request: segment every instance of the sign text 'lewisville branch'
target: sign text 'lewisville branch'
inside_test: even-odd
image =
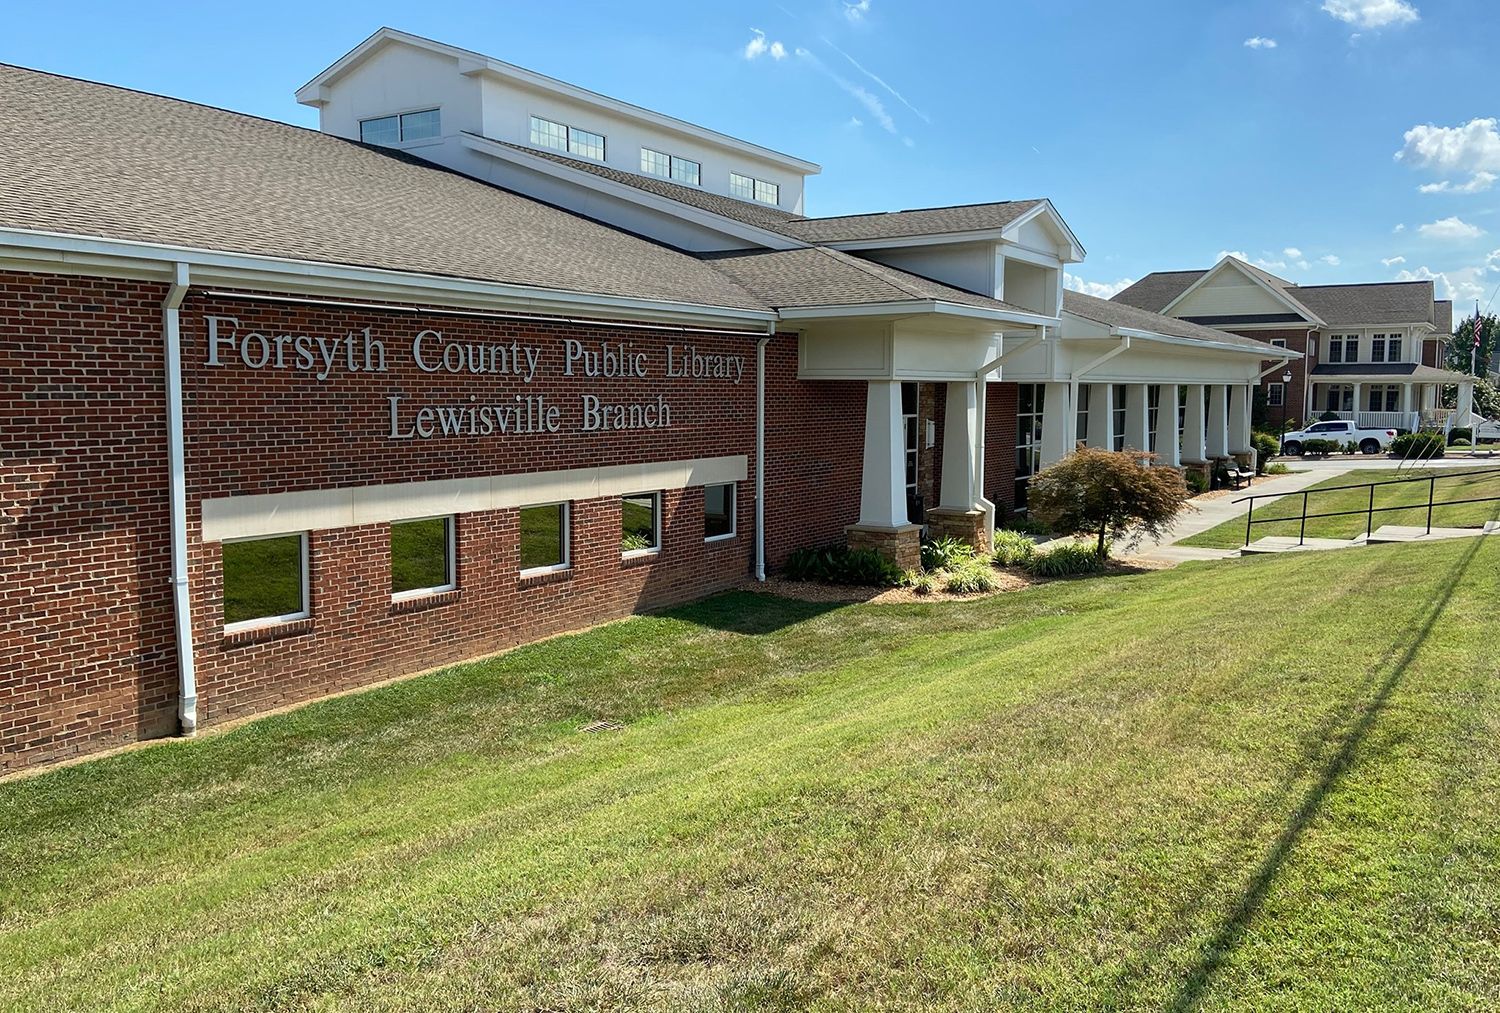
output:
[[[411,363],[421,372],[435,375],[504,377],[530,384],[549,375],[590,379],[694,379],[739,384],[744,380],[746,356],[703,352],[691,344],[667,343],[663,349],[642,350],[628,341],[561,339],[553,346],[451,339],[438,330],[424,329],[412,336],[410,348]],[[645,401],[613,402],[585,392],[563,405],[541,390],[483,402],[477,394],[455,405],[412,407],[403,393],[388,395],[389,439],[514,436],[562,432],[565,427],[586,433],[671,427],[673,410],[663,393]],[[207,367],[223,367],[237,362],[252,370],[286,370],[304,373],[323,383],[339,373],[389,373],[387,345],[367,328],[338,337],[267,333],[245,329],[237,317],[207,314]]]

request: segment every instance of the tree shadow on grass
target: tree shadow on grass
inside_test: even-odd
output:
[[[1356,758],[1357,753],[1432,630],[1483,543],[1475,538],[1432,600],[1426,618],[1404,651],[1391,660],[1390,668],[1373,698],[1366,704],[1318,778],[1284,824],[1283,830],[1247,885],[1244,894],[1207,944],[1172,1002],[1165,1008],[1172,1013],[1188,1013],[1199,1005],[1216,976],[1240,944],[1301,837]]]
[[[669,617],[721,631],[749,635],[763,635],[777,632],[848,606],[849,602],[812,602],[744,591],[730,591],[698,602],[674,608],[665,613]]]

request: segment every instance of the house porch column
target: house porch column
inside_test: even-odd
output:
[[[1175,384],[1162,384],[1159,388],[1159,402],[1157,424],[1157,447],[1158,461],[1165,466],[1180,467],[1182,459],[1178,421],[1179,386]]]
[[[1206,398],[1205,385],[1199,384],[1191,384],[1187,386],[1182,441],[1182,463],[1203,464],[1207,459],[1205,402]]]
[[[1087,421],[1087,433],[1083,435],[1088,447],[1109,450],[1113,449],[1114,393],[1114,384],[1090,384],[1089,407]]]
[[[1249,454],[1252,448],[1251,439],[1251,411],[1252,407],[1249,385],[1237,384],[1229,387],[1229,452],[1236,455]]]
[[[1210,460],[1229,457],[1228,436],[1228,386],[1224,384],[1209,385],[1209,400],[1207,412],[1207,456]]]
[[[874,549],[904,568],[915,568],[920,565],[920,525],[909,523],[907,510],[904,439],[900,381],[868,381],[859,523],[845,529],[850,549]]]
[[[944,424],[942,480],[939,507],[927,511],[926,518],[932,537],[956,537],[981,550],[989,548],[988,517],[976,479],[975,450],[980,439],[978,402],[979,386],[975,381],[955,381],[947,384]]]
[[[1125,444],[1126,449],[1137,451],[1144,454],[1149,452],[1148,385],[1137,383],[1126,385]]]

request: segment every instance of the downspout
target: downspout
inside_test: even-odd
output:
[[[765,515],[765,430],[766,348],[774,333],[775,324],[768,325],[768,335],[757,340],[756,443],[755,530],[755,578],[759,583],[766,580],[764,519]]]
[[[166,377],[171,559],[171,578],[175,619],[175,636],[180,680],[179,695],[180,734],[186,737],[195,736],[197,723],[197,701],[188,572],[185,460],[183,420],[179,310],[189,288],[190,276],[187,263],[174,264],[173,279],[163,306]]]

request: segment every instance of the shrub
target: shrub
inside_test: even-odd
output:
[[[992,568],[977,560],[971,558],[955,566],[947,573],[944,586],[948,592],[956,594],[973,594],[991,592],[999,589],[999,581]]]
[[[1323,439],[1309,439],[1302,442],[1302,451],[1305,456],[1314,457],[1325,457],[1331,453],[1338,452],[1342,446],[1338,441]]]
[[[936,588],[936,583],[933,576],[924,572],[916,571],[911,571],[912,575],[907,584],[915,595],[922,596],[930,595]]]
[[[1184,472],[1184,477],[1185,483],[1191,495],[1198,495],[1208,491],[1209,484],[1200,471],[1195,470]]]
[[[1319,421],[1339,421],[1339,416],[1337,412],[1329,409],[1319,416]]]
[[[996,566],[1024,566],[1036,552],[1036,544],[1029,536],[1013,531],[996,530],[994,541],[994,549],[991,559]]]
[[[1408,433],[1397,436],[1390,445],[1390,452],[1400,458],[1425,460],[1444,457],[1445,439],[1442,433],[1428,431]]]
[[[894,586],[902,580],[902,571],[892,562],[874,550],[866,549],[852,551],[843,546],[835,545],[812,549],[799,549],[790,554],[782,572],[790,580],[861,586],[884,587]]]
[[[1458,445],[1461,441],[1466,445],[1471,443],[1473,439],[1472,427],[1454,427],[1448,431],[1448,439],[1449,445]]]
[[[974,549],[967,543],[950,535],[931,540],[924,540],[921,549],[922,568],[929,571],[951,568],[965,560],[974,558]]]
[[[1449,447],[1460,448],[1469,448],[1471,445],[1467,439],[1459,439],[1450,441]]]
[[[1129,450],[1116,452],[1082,446],[1062,460],[1042,470],[1029,482],[1028,507],[1036,518],[1062,534],[1097,533],[1097,551],[1107,553],[1107,538],[1127,537],[1136,542],[1143,535],[1158,537],[1168,528],[1189,496],[1181,470],[1144,464],[1156,457]]]
[[[1034,575],[1041,577],[1055,577],[1098,572],[1103,568],[1107,553],[1076,542],[1061,542],[1046,550],[1035,553],[1025,568]]]
[[[1354,441],[1349,441],[1343,444],[1342,453],[1351,455],[1361,453],[1360,447],[1358,443]]]
[[[1256,451],[1256,468],[1258,474],[1264,474],[1266,467],[1272,458],[1279,454],[1279,443],[1275,436],[1257,432],[1252,435],[1252,446]]]
[[[1039,521],[1027,515],[1022,514],[1013,516],[1006,524],[1006,529],[1032,535],[1048,535],[1052,533],[1047,526]]]
[[[1267,466],[1264,474],[1271,475],[1277,475],[1286,474],[1291,471],[1286,464],[1277,462]]]

